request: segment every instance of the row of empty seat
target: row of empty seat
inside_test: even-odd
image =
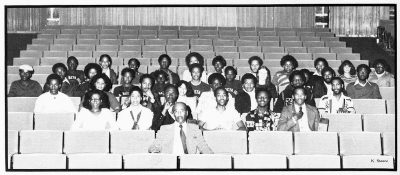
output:
[[[395,154],[395,132],[343,132],[339,133],[333,132],[249,132],[247,145],[247,134],[243,131],[210,131],[203,133],[205,140],[216,155],[180,155],[180,168],[221,168],[225,169],[240,168],[277,168],[281,169],[292,168],[333,168],[337,169],[344,168],[393,168],[393,158]],[[73,169],[77,168],[122,169],[122,160],[124,160],[124,168],[166,168],[177,169],[177,155],[151,154],[146,154],[148,148],[155,136],[153,131],[64,131],[8,131],[8,154],[12,161],[13,169],[34,168]],[[285,163],[288,158],[290,163]],[[340,165],[343,160],[343,166]],[[68,160],[68,168],[66,165]]]
[[[395,129],[395,121],[394,114],[383,114],[322,114],[322,117],[329,119],[329,124],[328,131],[335,132],[367,131],[370,132],[393,132]],[[23,112],[8,112],[8,129],[11,130],[69,130],[72,124],[75,119],[75,113],[43,113]],[[115,119],[117,119],[117,113],[116,115]]]

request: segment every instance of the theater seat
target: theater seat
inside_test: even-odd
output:
[[[393,157],[391,156],[370,155],[350,155],[348,156],[343,156],[342,159],[343,169],[359,169],[363,170],[368,169],[392,169],[394,168],[394,164]]]
[[[294,135],[294,154],[297,155],[316,155],[320,154],[327,155],[338,155],[339,151],[338,148],[338,136],[336,132],[295,132]]]
[[[205,154],[183,154],[185,155],[180,155],[180,168],[183,169],[231,169],[232,167],[231,155],[225,155]]]
[[[110,150],[111,148],[111,153],[124,154],[143,153],[147,153],[148,151],[149,146],[151,145],[154,140],[155,136],[155,134],[153,130],[147,130],[143,131],[133,130],[131,131],[111,131],[110,133],[111,141]]]
[[[8,112],[8,130],[33,130],[33,113],[31,112]]]
[[[362,121],[361,114],[327,114],[323,113],[322,116],[324,118],[328,118],[329,120],[328,132],[339,132],[362,131]]]
[[[270,132],[252,131],[250,132],[249,133],[249,139],[248,137],[249,145],[249,154],[274,154],[289,155],[293,154],[293,139],[292,132],[278,131]]]
[[[395,130],[395,115],[393,114],[365,114],[364,116],[363,114],[364,131],[375,132],[394,132]]]
[[[289,169],[340,169],[341,165],[340,156],[336,155],[291,155],[293,156],[288,156],[289,162]]]
[[[37,153],[50,154],[61,154],[62,152],[63,136],[63,132],[61,131],[38,130],[22,130],[24,131],[20,131],[20,153],[23,154],[33,154]]]
[[[37,97],[9,97],[7,98],[8,102],[7,105],[8,109],[8,112],[33,112],[35,104]]]
[[[214,153],[219,154],[246,154],[247,152],[247,135],[245,131],[203,131],[204,139],[205,139],[207,143],[213,151]]]
[[[382,97],[382,99],[394,99],[396,98],[395,93],[395,87],[379,87],[380,93]]]
[[[353,102],[356,113],[361,114],[382,114],[386,113],[385,106],[385,100],[383,99],[353,99]]]
[[[380,133],[378,132],[342,132],[338,134],[340,135],[339,136],[340,154],[344,156],[351,155],[381,155],[382,151],[381,150],[381,142]]]
[[[122,169],[122,155],[118,154],[111,154],[91,153],[85,153],[81,154],[68,154],[68,169]]]
[[[65,131],[64,134],[64,153],[70,154],[77,153],[109,153],[109,132],[107,131]]]
[[[396,111],[396,107],[395,100],[386,100],[387,112],[387,114],[395,114]]]
[[[142,154],[129,154],[123,155],[124,165],[124,169],[177,169],[177,156],[172,154],[154,154],[144,153]]]
[[[74,113],[35,113],[34,117],[35,121],[35,127],[34,125],[35,130],[70,130],[71,127],[74,121],[75,115]]]
[[[395,139],[395,132],[391,131],[392,132],[385,132],[380,135],[382,135],[383,151],[383,155],[387,155],[390,156],[395,157],[395,150],[396,146]]]
[[[260,154],[251,154],[247,155],[234,155],[233,158],[234,169],[287,169],[287,159],[286,155]]]
[[[18,146],[19,138],[18,136],[19,134],[17,130],[8,130],[7,138],[8,137],[7,143],[8,149],[7,151],[8,155],[12,155],[13,154],[18,153]]]
[[[16,154],[12,156],[13,162],[13,169],[66,169],[67,163],[66,155],[62,154]]]

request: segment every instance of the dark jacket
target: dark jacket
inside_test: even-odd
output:
[[[283,107],[289,105],[287,104],[292,104],[293,99],[292,98],[292,94],[294,87],[290,85],[286,87],[284,91],[280,93],[274,106],[273,112],[280,113],[282,112]],[[306,87],[307,93],[307,98],[305,102],[307,104],[315,107],[316,106],[313,95],[310,89]]]
[[[162,113],[162,109],[163,110],[165,105],[161,105],[163,106],[159,106],[154,112],[154,115],[151,128],[153,130],[158,131],[162,125],[166,125],[174,123],[175,121],[174,117],[170,115],[170,114],[167,110],[165,117]],[[187,107],[188,111],[188,115],[187,119],[190,120],[194,119],[193,118],[190,107],[188,105]]]

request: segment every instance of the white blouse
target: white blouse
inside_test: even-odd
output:
[[[138,129],[141,130],[147,130],[151,128],[154,113],[149,109],[140,105],[136,107],[131,106],[125,109],[118,113],[118,115],[117,124],[120,130],[132,130],[134,124],[134,120],[137,121]],[[139,116],[139,112],[140,114],[140,119]]]
[[[78,113],[77,114],[76,119],[73,124],[71,128],[71,130],[118,130],[118,126],[116,125],[115,118],[115,113],[111,112],[110,110],[106,108],[102,108],[100,113],[98,115],[94,114],[86,108],[82,108],[80,112]]]

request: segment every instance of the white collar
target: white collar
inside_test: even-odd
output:
[[[379,78],[380,78],[385,75],[386,71],[382,72],[384,73],[379,74],[375,71],[376,76]]]
[[[354,84],[355,85],[359,84],[360,86],[364,87],[368,84],[371,85],[369,81],[367,79],[365,84],[361,84],[361,82],[359,82],[359,78],[358,80],[357,78]]]

